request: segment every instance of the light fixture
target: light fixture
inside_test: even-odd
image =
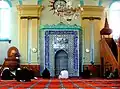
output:
[[[37,48],[32,48],[32,52],[35,53],[37,52]]]
[[[84,51],[87,53],[91,52],[90,51],[88,48]]]
[[[83,9],[80,5],[79,3],[77,7],[73,7],[72,5],[72,1],[68,0],[54,0],[49,2],[52,4],[48,6],[53,8],[49,9],[54,11],[53,15],[54,14],[56,14],[61,17],[62,17],[68,22],[72,21],[73,19],[77,19],[79,16],[81,11],[82,13]]]

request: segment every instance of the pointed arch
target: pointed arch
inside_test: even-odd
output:
[[[0,1],[0,39],[8,39],[9,37],[10,23],[10,8],[9,4],[5,1]]]
[[[10,8],[10,6],[7,1],[0,1],[0,9],[3,8]]]
[[[120,17],[120,1],[116,1],[114,2],[110,5],[109,12],[109,24],[110,28],[114,31],[113,32],[112,34],[114,39],[118,39],[118,38],[120,35],[120,25],[119,27],[120,20],[119,15]]]
[[[55,76],[58,76],[59,75],[61,70],[66,69],[64,70],[68,70],[68,56],[67,52],[62,49],[60,50],[58,50],[55,55]]]

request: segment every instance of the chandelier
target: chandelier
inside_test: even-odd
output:
[[[68,0],[53,0],[55,1],[50,1],[51,5],[48,6],[53,8],[50,9],[50,11],[53,10],[54,11],[53,14],[55,14],[61,17],[62,17],[68,22],[72,21],[73,19],[77,19],[79,16],[81,11],[82,13],[83,9],[80,5],[80,3],[77,7],[73,7],[72,5],[72,1]]]

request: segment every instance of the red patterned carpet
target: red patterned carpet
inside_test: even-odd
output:
[[[33,80],[30,82],[18,82],[14,80],[0,80],[0,89],[120,89],[120,79],[115,79],[117,80],[112,79],[106,80],[108,79],[65,79],[67,80],[63,79],[53,79],[47,80],[43,79],[39,79],[37,80]]]

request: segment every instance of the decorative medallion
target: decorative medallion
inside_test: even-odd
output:
[[[57,14],[59,16],[64,18],[62,19],[64,19],[68,22],[69,22],[74,19],[77,19],[79,16],[81,11],[83,11],[83,8],[80,7],[80,4],[76,5],[79,7],[73,7],[72,5],[72,1],[68,0],[53,0],[49,2],[52,3],[48,6],[53,8],[50,9],[50,12],[52,10],[55,12],[52,14]]]
[[[64,8],[65,10],[66,5],[66,1],[64,0],[54,0],[49,2],[52,4],[48,6],[53,7],[49,10],[54,10],[54,15],[56,12],[59,16],[62,11],[63,13]]]

